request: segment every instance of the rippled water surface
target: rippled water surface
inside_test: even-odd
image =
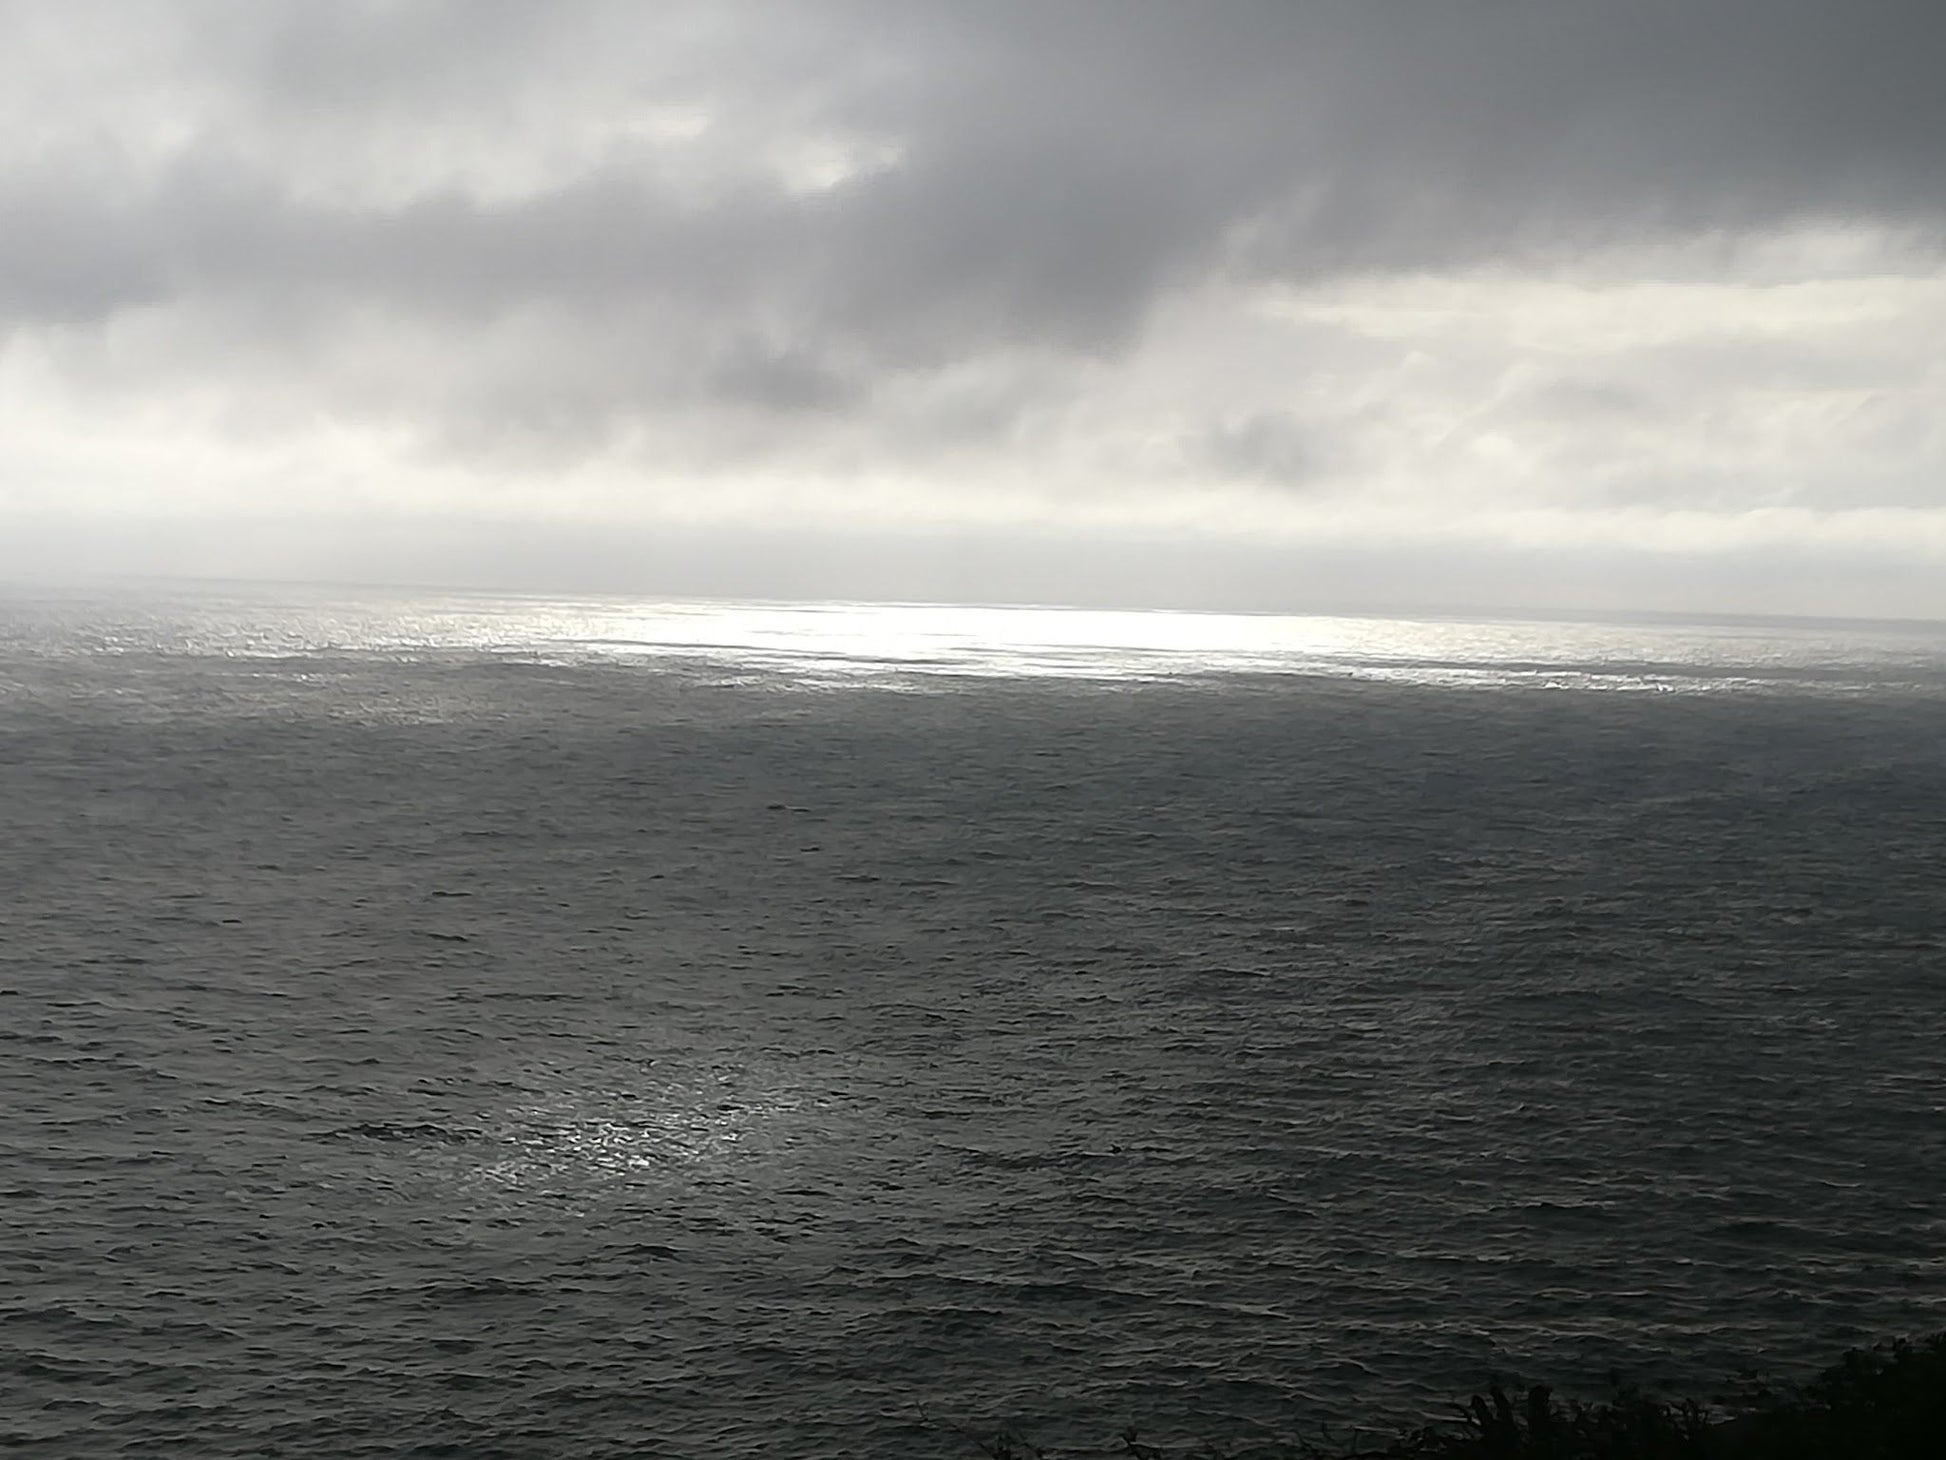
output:
[[[1743,1366],[1822,1363],[1848,1342],[1938,1326],[1945,1296],[1946,640],[1911,625],[1482,623],[572,601],[239,590],[0,596],[0,1439],[52,1455],[915,1456],[971,1453],[936,1421],[1021,1424],[1045,1443],[1104,1442],[1131,1420],[1159,1436],[1243,1439],[1351,1416],[1417,1418],[1496,1368],[1597,1387],[1609,1369],[1707,1390]]]

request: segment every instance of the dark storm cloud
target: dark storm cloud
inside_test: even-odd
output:
[[[352,133],[464,129],[537,98],[571,106],[583,66],[727,107],[772,110],[801,126],[863,127],[898,139],[903,163],[823,194],[674,201],[626,160],[511,205],[469,206],[439,192],[401,207],[335,212],[291,201],[209,135],[122,198],[89,189],[86,178],[18,180],[9,202],[9,262],[63,314],[110,294],[79,268],[67,282],[48,257],[97,232],[153,251],[129,276],[188,286],[218,275],[497,303],[537,292],[763,290],[780,272],[831,320],[896,336],[915,314],[966,331],[997,310],[1011,327],[1108,340],[1159,283],[1210,258],[1237,226],[1259,228],[1258,259],[1291,272],[1538,245],[1613,230],[1752,225],[1797,217],[1866,215],[1937,225],[1946,190],[1946,90],[1936,83],[1946,9],[1927,0],[1587,4],[1493,0],[1465,4],[889,3],[728,6],[702,9],[477,4],[183,7],[182,48],[242,100],[244,125],[341,127]]]
[[[1339,273],[1554,257],[1593,245],[1840,219],[1938,233],[1946,210],[1946,90],[1936,83],[1946,12],[1936,0],[1378,3],[962,0],[640,6],[447,2],[411,4],[187,4],[141,15],[116,6],[6,10],[16,67],[82,76],[49,101],[48,140],[0,177],[0,315],[15,324],[105,322],[137,307],[197,310],[291,345],[295,377],[328,368],[315,336],[347,312],[374,311],[445,336],[456,353],[509,316],[540,322],[531,370],[547,384],[549,431],[600,435],[620,419],[717,397],[726,408],[790,413],[864,408],[879,381],[1021,348],[1106,359],[1123,349],[1170,291],[1216,275],[1308,281]],[[439,158],[538,147],[624,107],[669,103],[707,118],[687,149],[619,134],[517,188],[494,190]],[[833,138],[883,152],[821,186],[789,186],[757,161],[802,142]],[[1212,449],[1249,458],[1245,473],[1302,476],[1304,451],[1250,427]],[[496,414],[517,383],[441,387],[444,412]],[[399,156],[419,158],[408,185],[345,186]]]

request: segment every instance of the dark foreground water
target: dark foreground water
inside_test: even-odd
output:
[[[0,1442],[47,1455],[921,1456],[971,1453],[919,1416],[1105,1444],[1130,1420],[1161,1436],[1243,1439],[1347,1416],[1417,1418],[1496,1368],[1599,1386],[1607,1370],[1705,1389],[1752,1363],[1787,1372],[1862,1339],[1938,1326],[1946,1293],[1946,684],[1937,637],[1843,627],[1432,625],[555,604],[477,599],[15,596],[0,609]]]

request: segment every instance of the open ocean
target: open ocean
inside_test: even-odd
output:
[[[1741,621],[1553,624],[594,600],[208,586],[0,594],[0,1444],[50,1456],[934,1457],[974,1453],[949,1424],[1106,1448],[1129,1422],[1155,1440],[1250,1440],[1335,1420],[1415,1421],[1500,1371],[1601,1391],[1608,1372],[1706,1394],[1749,1365],[1789,1377],[1857,1342],[1946,1326],[1946,626]]]

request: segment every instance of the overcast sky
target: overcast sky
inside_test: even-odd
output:
[[[552,0],[96,3],[0,2],[0,572],[145,571],[465,582],[539,588],[1307,607],[1429,604],[1946,614],[1946,5],[1937,0],[952,0],[598,3]]]

